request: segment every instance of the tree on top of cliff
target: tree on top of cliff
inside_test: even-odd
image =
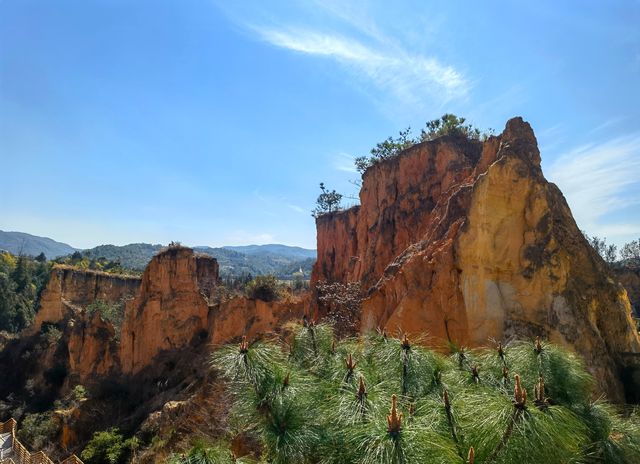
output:
[[[340,209],[340,205],[343,195],[333,190],[329,191],[321,181],[320,186],[321,192],[316,201],[316,206],[312,212],[312,216],[317,218],[322,215],[334,212]]]
[[[404,150],[418,143],[430,141],[443,136],[453,136],[462,137],[473,140],[485,139],[494,132],[492,129],[484,132],[470,124],[465,124],[466,119],[455,115],[447,113],[438,118],[427,122],[419,137],[415,138],[410,137],[411,131],[410,127],[400,132],[398,138],[390,137],[379,143],[370,151],[370,156],[360,156],[355,159],[355,165],[357,170],[362,174],[370,167],[382,161],[396,157]]]
[[[606,263],[611,264],[615,263],[617,259],[617,246],[614,244],[608,244],[605,238],[601,238],[597,236],[590,236],[583,230],[583,234],[591,246],[602,258]]]
[[[625,244],[621,250],[621,259],[626,262],[633,265],[640,265],[640,239],[638,239]]]
[[[488,136],[494,130],[490,129],[485,134],[479,129],[470,124],[465,124],[466,120],[464,117],[459,117],[453,114],[446,113],[438,119],[432,120],[426,123],[425,128],[421,130],[420,141],[429,141],[444,135],[465,137],[474,140],[479,140]]]

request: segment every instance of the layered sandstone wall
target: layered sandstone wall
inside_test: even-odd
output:
[[[208,298],[218,279],[218,265],[215,259],[208,256],[195,254],[190,248],[180,247],[172,247],[154,257],[144,272],[140,288],[134,299],[127,303],[121,337],[120,352],[121,367],[124,373],[135,373],[150,363],[160,351],[179,349],[190,343],[194,337],[207,332],[209,307]]]
[[[361,327],[363,331],[385,326],[389,331],[428,332],[436,344],[485,345],[492,339],[526,338],[538,335],[573,348],[583,356],[602,389],[618,400],[623,396],[618,370],[627,362],[624,353],[640,353],[640,341],[631,321],[629,300],[598,255],[594,252],[581,234],[559,189],[545,180],[540,167],[540,156],[532,129],[521,118],[509,120],[503,134],[480,143],[446,137],[411,148],[398,157],[375,166],[365,173],[359,210],[318,218],[318,259],[312,280],[361,281],[369,291],[362,308]],[[349,216],[349,232],[345,232],[344,216]]]
[[[44,322],[53,323],[58,323],[71,315],[77,309],[82,309],[99,299],[109,304],[119,304],[134,296],[141,283],[141,278],[134,276],[117,275],[97,271],[77,269],[69,266],[58,265],[53,268],[48,282],[41,296],[38,309],[31,330],[38,331]]]

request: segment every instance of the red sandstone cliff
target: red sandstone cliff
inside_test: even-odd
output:
[[[48,282],[41,296],[38,309],[31,331],[38,331],[44,322],[58,323],[74,314],[77,310],[82,309],[99,299],[109,304],[119,304],[132,297],[136,293],[141,282],[140,277],[119,275],[89,270],[84,270],[62,265],[58,265],[53,268]]]
[[[294,320],[301,320],[306,311],[308,304],[307,299],[289,299],[281,301],[266,302],[261,300],[254,300],[243,297],[236,297],[225,301],[212,308],[209,330],[210,342],[214,345],[221,345],[229,342],[245,334],[251,340],[258,336],[279,331],[285,323]]]
[[[70,375],[84,382],[96,376],[134,374],[153,364],[155,356],[164,351],[178,351],[194,343],[198,345],[207,341],[216,345],[226,343],[245,335],[255,337],[279,330],[280,326],[291,319],[301,318],[308,304],[307,299],[289,299],[284,301],[268,302],[238,297],[215,303],[209,302],[218,282],[218,263],[210,256],[197,254],[187,247],[171,247],[152,258],[142,278],[114,275],[62,266],[54,268],[42,298],[35,322],[29,333],[36,334],[44,322],[57,323],[64,333]],[[124,313],[122,327],[114,327],[112,322],[104,320],[99,312],[88,314],[83,310],[97,299],[109,304],[122,304]],[[116,335],[120,331],[120,340]]]
[[[540,156],[532,129],[520,118],[510,120],[502,134],[483,143],[448,136],[414,146],[396,158],[381,163],[365,172],[359,207],[318,218],[318,260],[314,268],[313,283],[322,280],[361,281],[368,294],[362,306],[361,330],[371,330],[381,326],[393,331],[428,332],[437,344],[449,341],[461,345],[484,345],[492,338],[503,339],[541,335],[554,342],[574,347],[584,358],[602,388],[615,399],[623,398],[618,370],[626,363],[623,353],[640,352],[640,340],[631,320],[629,301],[623,288],[613,280],[610,271],[582,236],[559,189],[544,178],[540,166]]]
[[[68,352],[69,372],[79,378],[81,382],[95,375],[105,375],[116,372],[119,368],[118,349],[116,335],[116,329],[110,322],[103,320],[99,313],[95,312],[92,316],[85,313],[80,314],[68,325],[69,336],[67,344]]]
[[[191,249],[183,247],[172,247],[155,256],[146,269],[142,278],[142,284],[134,300],[130,301],[126,307],[121,339],[120,354],[123,373],[134,373],[149,364],[156,355],[163,350],[179,349],[190,343],[194,337],[202,334],[205,338],[208,327],[208,298],[218,279],[218,265],[216,260],[209,256],[195,254]]]

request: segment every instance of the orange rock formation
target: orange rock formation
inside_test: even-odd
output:
[[[211,298],[218,281],[218,263],[213,257],[194,253],[192,249],[184,247],[170,247],[153,258],[141,278],[113,275],[61,266],[55,267],[41,300],[35,323],[30,330],[35,334],[45,322],[56,323],[63,329],[67,349],[69,373],[74,378],[83,382],[95,376],[133,374],[150,365],[159,352],[180,350],[192,343],[208,342],[216,345],[227,343],[246,334],[250,339],[277,330],[287,321],[301,318],[308,304],[308,299],[288,299],[283,301],[267,302],[239,297],[214,303]],[[115,327],[98,313],[88,314],[83,309],[98,299],[110,304],[124,303],[123,327]],[[115,335],[120,331],[120,341]]]
[[[550,341],[574,347],[583,357],[602,388],[614,399],[623,398],[619,370],[625,361],[623,353],[640,352],[640,340],[631,320],[629,301],[623,288],[613,280],[611,272],[582,236],[559,189],[543,177],[535,135],[528,124],[518,117],[509,121],[502,135],[481,142],[446,136],[414,146],[395,158],[378,164],[365,172],[359,207],[317,218],[318,258],[311,280],[360,281],[369,293],[362,306],[361,327],[363,331],[383,327],[390,331],[429,332],[436,344],[448,341],[461,345],[486,345],[491,337],[500,340],[541,335]]]
[[[131,297],[136,293],[141,281],[140,277],[118,275],[89,270],[84,270],[62,265],[58,265],[53,268],[48,282],[42,293],[34,323],[31,328],[32,332],[40,330],[42,323],[57,323],[62,321],[97,300],[110,304],[118,304]]]
[[[307,303],[305,299],[292,299],[281,301],[266,302],[261,300],[253,300],[242,297],[235,297],[214,307],[211,314],[209,334],[211,343],[215,345],[220,345],[231,341],[240,336],[245,335],[250,340],[260,335],[277,331],[287,322],[293,320],[299,320],[303,317]]]
[[[208,298],[218,279],[218,265],[216,260],[210,256],[195,254],[191,249],[183,247],[172,247],[160,253],[153,258],[143,274],[141,286],[135,298],[127,304],[121,337],[120,354],[121,366],[124,373],[135,373],[150,363],[153,358],[162,350],[178,349],[190,343],[194,337],[201,335],[206,337],[209,311]]]
[[[115,336],[116,330],[111,323],[103,320],[100,314],[97,312],[90,316],[85,313],[79,314],[70,325],[70,333],[67,345],[69,356],[69,371],[78,376],[81,382],[94,374],[101,375],[106,375],[119,368],[117,341]]]

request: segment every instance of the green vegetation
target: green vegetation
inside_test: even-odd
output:
[[[306,257],[293,247],[280,246],[280,249],[273,250],[268,247],[261,247],[257,250],[250,252],[245,252],[228,248],[215,248],[202,246],[194,247],[194,251],[210,255],[216,258],[220,267],[220,274],[223,279],[232,279],[249,274],[253,275],[274,274],[283,279],[290,279],[292,273],[302,268],[308,278],[315,259]],[[120,263],[120,267],[131,273],[141,273],[155,254],[162,250],[163,246],[140,243],[122,246],[104,245],[82,251],[82,267],[91,268],[91,262],[95,262],[94,267],[105,260],[115,263]],[[70,255],[59,260],[63,262],[71,259]]]
[[[32,322],[40,292],[48,280],[50,268],[43,254],[37,258],[32,258],[25,256],[14,256],[6,252],[0,252],[0,331],[7,331],[13,333],[19,332]]]
[[[640,265],[640,238],[625,244],[621,249],[621,259],[626,262],[629,262],[636,265]]]
[[[96,432],[85,448],[81,453],[81,457],[85,464],[122,464],[126,463],[139,447],[137,439],[131,438],[126,440],[116,427],[111,429],[106,431]]]
[[[577,357],[567,351],[543,342],[520,342],[485,350],[461,350],[447,357],[419,346],[419,340],[397,339],[382,333],[337,342],[329,326],[310,323],[297,328],[287,349],[270,342],[248,343],[245,338],[239,346],[226,346],[214,353],[212,363],[227,380],[234,395],[229,418],[230,437],[241,432],[261,446],[260,462],[277,464],[294,463],[354,463],[367,464],[406,463],[578,463],[640,463],[640,417],[635,413],[622,418],[606,403],[591,400],[592,380]]]
[[[58,343],[62,337],[62,331],[54,324],[47,323],[43,323],[41,329],[41,333],[45,338],[47,342],[50,346]]]
[[[209,444],[205,442],[197,442],[187,453],[181,454],[176,454],[169,459],[169,464],[230,464],[248,462],[243,460],[236,460],[230,450],[223,445]]]
[[[617,246],[614,244],[608,244],[605,238],[601,238],[597,236],[590,236],[584,231],[582,231],[584,236],[587,240],[591,246],[602,258],[606,263],[612,264],[616,262],[617,256]]]
[[[246,296],[251,299],[259,299],[268,302],[278,300],[284,296],[284,290],[283,286],[274,275],[266,275],[264,276],[257,276],[246,284],[245,291]]]
[[[27,414],[22,422],[18,431],[18,437],[21,442],[31,450],[41,450],[50,444],[54,439],[58,432],[58,425],[51,412]]]
[[[317,218],[322,215],[334,212],[339,210],[343,195],[333,190],[328,190],[322,182],[318,185],[320,185],[321,192],[316,201],[316,206],[312,212],[312,216]]]
[[[486,133],[470,124],[465,124],[466,119],[452,114],[445,114],[438,119],[432,120],[426,123],[425,128],[421,130],[420,136],[412,139],[410,127],[400,132],[397,138],[389,137],[385,140],[377,144],[370,152],[370,156],[363,156],[355,158],[355,165],[357,170],[362,174],[370,167],[380,162],[397,157],[402,151],[418,143],[433,140],[439,137],[446,136],[462,137],[473,140],[478,140],[485,139],[494,132],[490,128]]]
[[[69,265],[81,269],[85,269],[99,271],[114,274],[136,274],[136,272],[131,270],[125,269],[118,260],[112,261],[104,257],[92,258],[85,254],[77,251],[72,254],[65,257],[56,258],[55,263]]]
[[[116,331],[116,335],[119,337],[124,315],[124,303],[110,304],[101,300],[96,300],[88,305],[85,310],[88,316],[91,317],[97,312],[103,320],[111,323]]]
[[[582,231],[583,235],[591,246],[602,258],[605,262],[611,265],[614,264],[633,267],[640,266],[640,239],[629,242],[623,245],[618,254],[618,247],[614,244],[607,243],[607,239],[596,236],[589,236],[586,231]]]

